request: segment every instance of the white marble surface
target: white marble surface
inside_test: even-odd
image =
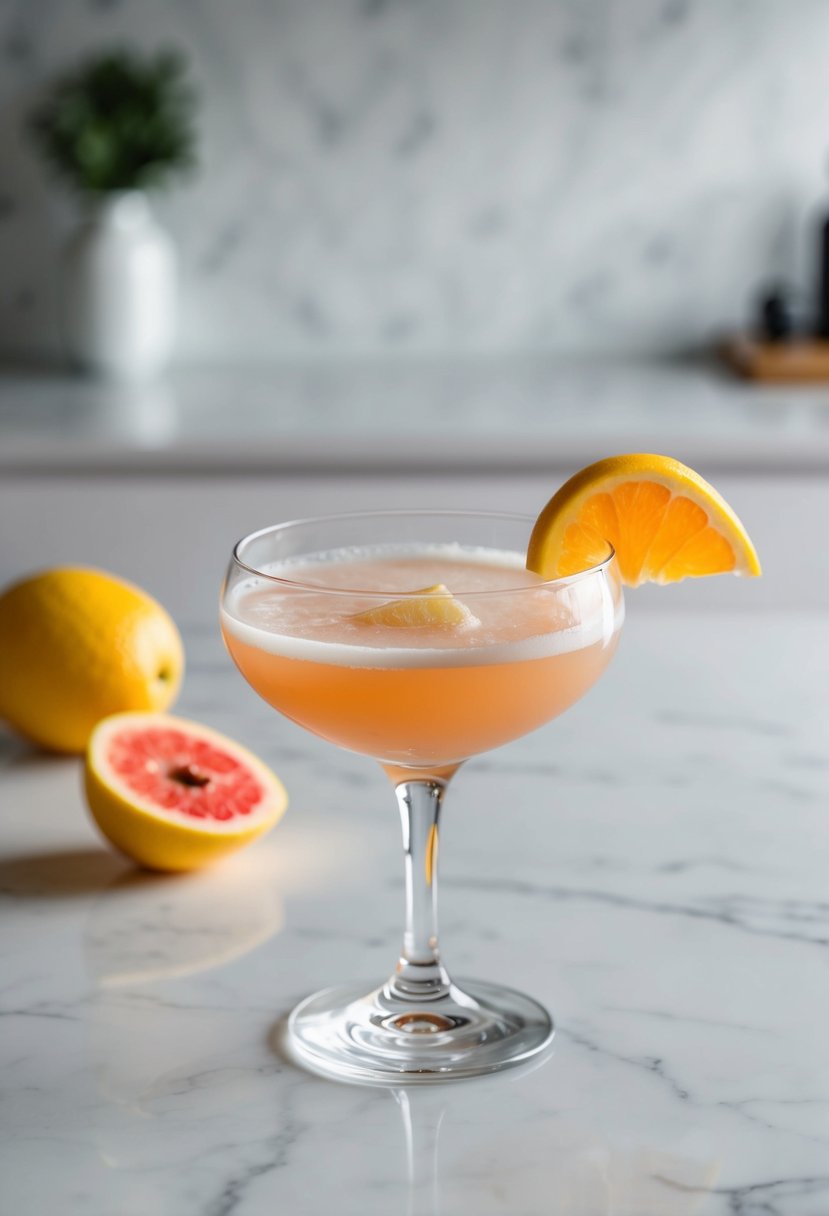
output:
[[[171,43],[187,52],[201,99],[201,166],[197,176],[160,201],[161,214],[179,243],[184,266],[180,354],[187,360],[382,351],[657,350],[684,348],[744,319],[759,282],[782,275],[811,290],[815,272],[812,223],[826,196],[825,164],[829,109],[826,68],[829,9],[824,0],[422,0],[187,0],[0,0],[0,346],[33,354],[57,350],[55,255],[73,212],[36,159],[23,131],[25,115],[44,82],[96,47],[125,43],[149,49]]]
[[[316,986],[351,977],[381,978],[392,962],[401,913],[401,870],[391,793],[369,761],[341,754],[277,718],[241,683],[207,624],[187,634],[190,668],[180,709],[237,735],[279,768],[292,796],[291,809],[273,835],[221,869],[183,880],[140,875],[101,847],[84,815],[75,761],[42,759],[6,739],[2,743],[0,1044],[4,1082],[0,1099],[2,1208],[19,1216],[168,1216],[257,1216],[271,1213],[450,1216],[824,1216],[829,1208],[829,908],[826,890],[829,777],[827,617],[816,613],[638,615],[633,605],[619,655],[601,685],[557,724],[466,766],[449,795],[443,850],[443,952],[456,973],[502,978],[550,1003],[560,1025],[553,1056],[531,1072],[404,1093],[344,1086],[305,1075],[285,1062],[274,1047],[274,1025],[299,997]]]
[[[714,361],[532,358],[456,358],[449,360],[337,360],[325,363],[299,362],[280,367],[247,366],[184,369],[159,384],[131,388],[44,372],[7,369],[0,377],[0,472],[95,471],[250,473],[366,470],[431,472],[441,470],[570,471],[613,451],[665,451],[709,472],[822,472],[829,468],[829,386],[760,388],[734,379]]]

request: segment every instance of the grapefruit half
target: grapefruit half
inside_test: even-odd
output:
[[[162,871],[185,871],[202,867],[243,846],[273,827],[283,814],[288,800],[282,783],[257,757],[234,741],[205,726],[172,715],[128,712],[111,715],[98,723],[90,738],[86,754],[85,791],[90,811],[101,832],[119,850],[143,866]]]

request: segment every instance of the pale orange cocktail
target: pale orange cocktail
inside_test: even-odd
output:
[[[299,724],[339,746],[367,754],[389,765],[439,769],[521,736],[564,711],[595,682],[611,657],[616,632],[608,629],[600,602],[595,605],[596,624],[592,631],[576,626],[572,611],[510,553],[461,553],[434,548],[421,554],[352,555],[282,570],[303,589],[242,583],[223,614],[223,632],[229,651],[248,682],[266,701]],[[459,627],[428,621],[404,629],[362,619],[379,595],[388,599],[436,584],[473,607]],[[323,587],[339,589],[334,598]]]
[[[315,735],[380,761],[393,783],[403,828],[406,886],[403,946],[393,976],[371,993],[360,983],[322,990],[295,1007],[288,1020],[286,1043],[303,1061],[333,1076],[362,1080],[415,1080],[472,1075],[514,1065],[544,1049],[552,1034],[552,1018],[533,998],[491,982],[454,982],[443,965],[437,943],[437,867],[440,811],[447,784],[462,761],[527,733],[563,712],[599,678],[613,654],[623,615],[621,584],[610,549],[595,566],[570,576],[546,581],[524,566],[531,520],[494,513],[425,511],[368,513],[286,523],[250,535],[236,545],[222,595],[222,630],[228,649],[246,680],[269,704]]]

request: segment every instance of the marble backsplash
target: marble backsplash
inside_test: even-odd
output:
[[[815,261],[809,225],[824,194],[829,144],[829,4],[824,0],[233,0],[0,0],[0,350],[27,357],[56,352],[55,256],[72,210],[33,155],[21,123],[38,89],[53,73],[93,47],[122,43],[178,46],[188,54],[201,96],[201,162],[198,175],[159,201],[159,211],[180,245],[183,274],[180,349],[184,361],[374,354],[671,351],[703,343],[721,328],[742,320],[758,283],[780,274],[810,285]]]

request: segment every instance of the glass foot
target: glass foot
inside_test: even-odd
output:
[[[366,995],[359,984],[327,989],[308,997],[293,1010],[288,1021],[288,1044],[302,1063],[330,1076],[348,1081],[411,1083],[446,1080],[488,1073],[519,1064],[543,1050],[552,1040],[554,1029],[551,1017],[543,1007],[529,997],[496,984],[465,981],[426,1001],[400,999],[388,984]]]

